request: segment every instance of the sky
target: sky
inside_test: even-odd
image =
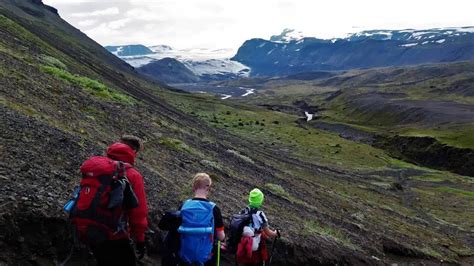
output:
[[[286,27],[302,32],[307,36],[327,38],[343,37],[349,33],[372,29],[423,29],[445,27],[474,26],[474,0],[468,0],[285,0],[103,0],[99,1],[87,0],[43,0],[43,2],[58,9],[61,17],[102,45],[144,44],[148,46],[155,45],[168,45],[176,49],[199,48],[217,49],[230,48],[236,50],[246,40],[253,38],[268,38],[273,35],[278,35]]]

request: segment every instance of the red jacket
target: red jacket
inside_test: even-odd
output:
[[[130,166],[126,168],[126,174],[131,185],[137,197],[139,203],[138,207],[132,209],[127,212],[129,220],[130,235],[139,242],[144,241],[145,237],[145,232],[148,226],[147,215],[148,215],[147,202],[144,187],[144,181],[142,175],[137,170]],[[126,144],[120,143],[115,143],[107,148],[107,157],[111,158],[111,159],[125,162],[133,166],[135,161],[136,154],[134,150]]]

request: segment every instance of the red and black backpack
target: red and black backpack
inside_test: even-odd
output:
[[[82,178],[80,184],[80,188],[76,202],[70,213],[70,219],[73,226],[80,241],[84,243],[93,245],[111,239],[118,239],[128,234],[127,230],[127,219],[124,214],[124,210],[134,208],[138,206],[138,201],[129,183],[126,173],[126,169],[132,166],[128,164],[120,161],[115,161],[109,158],[101,156],[94,156],[84,162],[81,167]]]

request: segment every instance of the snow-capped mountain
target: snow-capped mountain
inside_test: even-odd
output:
[[[147,47],[143,45],[137,44],[139,45],[132,45],[112,46],[106,46],[105,48],[110,52],[117,56],[121,57],[124,56],[141,56],[154,53],[153,52],[153,51]]]
[[[453,27],[449,28],[442,28],[423,30],[415,30],[411,29],[399,30],[373,30],[358,32],[359,33],[350,34],[346,39],[350,41],[356,41],[366,39],[368,38],[376,40],[391,40],[419,42],[424,42],[426,41],[431,42],[443,37],[449,38],[454,37],[465,35],[469,33],[474,33],[474,27]]]
[[[344,38],[330,39],[320,39],[312,37],[288,37],[295,33],[290,30],[284,30],[282,34],[274,36],[269,40],[259,39],[252,39],[245,42],[239,49],[237,53],[232,59],[240,62],[251,68],[251,76],[277,76],[323,70],[346,70],[350,69],[395,66],[470,60],[474,60],[474,27],[461,27],[459,28],[451,28],[420,30],[372,30],[351,34]]]
[[[246,77],[249,75],[250,69],[242,63],[228,59],[233,55],[233,49],[206,49],[202,48],[182,49],[175,49],[166,45],[156,45],[144,48],[142,53],[129,53],[125,54],[120,52],[130,50],[129,46],[109,46],[107,49],[134,67],[139,69],[154,62],[167,58],[171,58],[175,59],[182,64],[201,80],[217,80],[231,78]],[[168,60],[166,64],[159,63],[151,65],[153,67],[158,67],[166,73],[169,69],[163,67],[170,62]],[[177,68],[177,62],[173,62],[174,69],[172,73],[176,73],[177,69],[182,69],[181,67]],[[159,72],[150,70],[150,67],[147,67],[147,74]],[[189,79],[189,73],[185,73],[188,78],[182,81],[186,83]],[[172,81],[177,83],[181,80],[177,79]]]
[[[275,42],[288,43],[292,41],[296,41],[301,39],[305,37],[305,36],[302,31],[297,31],[293,29],[292,29],[287,28],[283,30],[281,34],[277,35],[274,35],[270,37],[270,41]]]

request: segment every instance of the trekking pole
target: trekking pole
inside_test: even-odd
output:
[[[222,241],[218,240],[217,255],[217,261],[216,266],[220,266],[220,254],[221,246],[221,242]]]
[[[276,236],[278,237],[275,237],[274,241],[273,241],[271,250],[270,257],[268,261],[268,265],[271,265],[274,251],[276,245],[275,245],[277,241],[277,239],[280,237]]]

